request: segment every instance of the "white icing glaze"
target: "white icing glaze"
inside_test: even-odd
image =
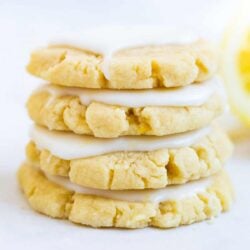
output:
[[[50,42],[51,45],[69,45],[78,48],[94,52],[103,55],[104,59],[102,65],[102,70],[106,78],[110,79],[109,69],[110,61],[112,56],[115,52],[125,48],[136,47],[148,45],[180,44],[187,44],[198,40],[198,36],[190,32],[182,30],[170,29],[165,27],[145,26],[112,26],[110,27],[87,30],[78,33],[72,32],[61,36],[57,33],[57,38]]]
[[[147,202],[145,201],[157,203],[164,201],[173,200],[177,200],[197,195],[197,194],[205,191],[211,183],[211,177],[205,178],[195,181],[190,182],[182,185],[172,185],[162,189],[135,190],[124,191],[124,190],[120,191],[112,190],[103,190],[83,187],[70,182],[67,178],[45,174],[49,180],[77,193],[99,196],[112,199],[125,201],[136,202]]]
[[[100,155],[112,152],[127,151],[150,151],[167,148],[175,148],[184,147],[192,145],[200,140],[210,132],[211,128],[208,127],[193,131],[171,135],[158,137],[154,136],[129,136],[109,139],[97,138],[91,136],[81,135],[77,135],[72,133],[55,131],[50,131],[42,127],[36,126],[32,126],[30,133],[30,138],[34,141],[38,148],[49,150],[54,155],[60,158],[68,160]]]
[[[46,85],[38,89],[37,91],[47,90],[52,96],[51,98],[59,96],[63,96],[67,95],[78,96],[80,100],[83,105],[88,105],[93,102],[98,102],[113,105],[132,107],[159,106],[198,106],[204,104],[210,98],[212,94],[219,91],[219,85],[221,85],[221,81],[216,77],[199,84],[194,84],[179,88],[163,89],[137,90],[120,90],[98,89],[87,89],[67,87],[63,87],[51,85]],[[50,103],[53,99],[50,99],[49,102]]]

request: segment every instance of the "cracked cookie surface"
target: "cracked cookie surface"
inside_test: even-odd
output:
[[[203,191],[191,196],[176,200],[167,200],[159,203],[145,202],[131,202],[116,200],[90,195],[86,195],[73,192],[48,180],[40,171],[25,162],[19,170],[18,177],[20,185],[29,203],[33,209],[43,214],[56,218],[67,219],[76,223],[94,227],[142,228],[149,226],[164,228],[169,228],[192,223],[212,218],[221,212],[229,209],[233,199],[233,192],[230,181],[226,173],[223,171],[211,177],[211,184]]]
[[[200,106],[180,107],[165,107],[151,106],[139,108],[132,108],[93,102],[86,106],[81,103],[79,97],[67,95],[65,96],[54,96],[46,90],[42,90],[31,95],[27,103],[27,107],[30,118],[35,122],[52,130],[67,131],[71,131],[77,134],[84,134],[91,135],[102,138],[113,138],[125,135],[155,135],[160,136],[184,132],[200,128],[206,126],[223,112],[225,103],[219,94],[212,95],[206,103]]]
[[[54,84],[65,86],[91,88],[135,89],[142,89],[160,87],[171,87],[184,86],[196,82],[201,82],[210,78],[215,72],[217,68],[217,52],[208,42],[200,40],[200,41],[185,45],[147,46],[143,47],[126,49],[116,52],[110,61],[109,69],[110,75],[110,80],[106,79],[101,69],[103,60],[103,56],[68,46],[52,46],[36,50],[32,54],[27,69],[30,73]]]
[[[219,171],[232,152],[232,145],[229,139],[225,133],[218,129],[214,129],[204,138],[199,142],[189,147],[173,149],[164,149],[148,152],[116,152],[92,157],[69,160],[62,159],[53,155],[47,149],[39,150],[33,141],[26,146],[26,156],[29,162],[39,167],[44,171],[49,174],[69,177],[71,182],[84,186],[93,188],[117,190],[128,189],[162,188],[170,184],[181,184],[193,180],[209,176]]]

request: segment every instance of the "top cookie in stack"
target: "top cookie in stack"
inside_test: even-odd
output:
[[[31,131],[31,141],[27,147],[27,161],[18,172],[21,185],[31,204],[36,210],[54,217],[67,218],[75,222],[98,227],[108,226],[135,228],[148,226],[171,227],[190,223],[212,217],[229,208],[232,198],[231,186],[222,168],[232,151],[232,145],[223,131],[210,123],[224,111],[225,101],[219,87],[219,78],[215,76],[217,65],[217,53],[208,42],[178,33],[166,34],[159,32],[137,34],[138,40],[116,35],[112,42],[91,37],[79,42],[71,41],[64,41],[33,52],[27,69],[30,73],[50,82],[33,93],[27,103],[29,115],[36,124]],[[171,184],[181,184],[191,182],[177,187],[166,187]],[[33,167],[41,168],[42,173]]]
[[[63,86],[90,88],[131,89],[148,89],[160,87],[174,87],[185,86],[193,83],[207,80],[214,74],[217,67],[217,63],[215,51],[208,42],[200,40],[187,44],[152,46],[146,46],[120,50],[113,53],[111,58],[105,58],[105,55],[98,54],[98,52],[92,52],[70,46],[56,45],[34,51],[31,56],[31,60],[27,68],[30,73],[50,82],[56,84]]]

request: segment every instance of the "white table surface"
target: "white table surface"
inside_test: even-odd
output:
[[[138,16],[143,23],[155,23],[148,1],[137,1],[135,7],[145,6],[143,14],[131,6],[132,0],[128,6],[124,1],[116,2],[113,10],[120,10],[120,15],[111,10],[106,16],[102,11],[106,4],[99,5],[101,1],[82,1],[82,5],[76,5],[76,1],[53,1],[24,1],[0,1],[0,74],[1,78],[0,89],[0,250],[19,249],[101,249],[145,249],[186,249],[198,250],[203,249],[249,249],[250,241],[250,200],[249,196],[250,188],[250,139],[240,143],[236,147],[234,155],[227,167],[231,175],[236,191],[237,199],[231,211],[209,222],[205,222],[170,230],[147,229],[133,230],[95,229],[77,226],[66,221],[52,219],[34,212],[30,209],[17,185],[16,176],[16,171],[20,163],[24,158],[24,146],[28,139],[27,133],[30,122],[27,117],[24,104],[30,92],[41,81],[27,75],[24,70],[30,50],[42,41],[44,37],[48,37],[59,29],[69,28],[83,20],[85,26],[89,24],[96,25],[104,20],[108,24],[120,18],[122,23],[126,18],[125,12],[129,10],[131,23]],[[154,8],[158,7],[158,11],[153,11],[154,15],[162,22],[165,17],[162,6],[176,1],[155,1]],[[193,4],[197,3],[206,10],[203,5],[210,1],[200,1],[192,0]],[[114,1],[107,1],[107,6],[114,5]],[[176,10],[181,1],[177,1]],[[189,10],[193,8],[186,6]],[[69,20],[73,19],[69,25]]]

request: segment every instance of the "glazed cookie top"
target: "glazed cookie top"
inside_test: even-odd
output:
[[[206,80],[212,76],[216,70],[217,66],[217,62],[216,53],[213,47],[207,42],[194,35],[184,33],[160,28],[137,28],[117,28],[86,31],[79,35],[72,34],[56,39],[46,48],[35,50],[32,54],[27,69],[32,74],[59,85],[66,86],[92,88],[135,89],[143,89],[159,87],[171,87],[184,86],[196,82],[200,82]]]
[[[36,143],[40,149],[47,149],[56,156],[69,160],[78,158],[87,157],[109,153],[122,151],[129,152],[133,151],[144,152],[156,150],[164,148],[178,148],[190,146],[204,137],[211,131],[211,127],[206,127],[200,129],[178,134],[159,137],[151,136],[145,136],[135,137],[131,136],[107,139],[91,137],[86,135],[77,135],[72,133],[68,133],[56,131],[51,131],[45,128],[38,126],[32,126],[30,132],[30,138]]]

